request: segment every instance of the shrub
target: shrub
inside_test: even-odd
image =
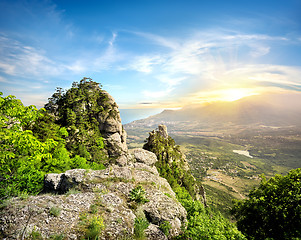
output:
[[[134,201],[138,203],[145,203],[149,201],[149,200],[145,198],[145,191],[141,185],[137,186],[136,188],[132,189],[130,193],[129,192],[129,197],[131,201]]]
[[[164,221],[162,224],[160,224],[159,228],[168,238],[169,234],[169,230],[171,229],[171,225],[168,221]]]
[[[90,240],[98,240],[102,230],[104,229],[104,225],[102,217],[100,217],[94,216],[90,221],[89,226],[88,224],[86,232],[85,237]]]
[[[137,240],[138,239],[144,239],[145,237],[144,230],[148,228],[149,224],[149,223],[145,218],[141,217],[142,218],[137,218],[135,219],[134,228],[134,234]]]
[[[269,180],[268,181],[263,177],[259,187],[250,191],[248,199],[236,201],[232,210],[232,212],[237,220],[238,228],[251,239],[264,239],[268,238],[273,239],[288,239],[301,238],[301,168],[292,170],[285,176],[277,175]]]

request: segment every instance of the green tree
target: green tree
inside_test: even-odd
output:
[[[227,219],[221,215],[221,213],[214,210],[209,207],[205,207],[200,201],[193,200],[187,190],[183,187],[178,187],[174,189],[174,190],[179,201],[186,210],[187,212],[187,226],[183,233],[175,239],[186,240],[186,239],[197,240],[246,240],[245,236],[238,230],[234,223],[232,223]]]
[[[232,210],[233,213],[237,221],[238,228],[251,239],[288,239],[301,238],[301,169],[291,170],[286,176],[278,175],[268,180],[263,176],[262,180],[259,187],[250,191],[248,199],[236,201]]]
[[[71,88],[64,92],[61,88],[57,88],[55,93],[49,98],[49,102],[45,105],[48,115],[52,116],[54,121],[58,126],[63,127],[68,131],[68,135],[66,138],[66,147],[71,153],[72,157],[78,155],[86,159],[88,162],[100,165],[104,163],[106,159],[104,152],[104,142],[101,133],[100,125],[99,121],[103,121],[108,115],[108,107],[110,103],[106,101],[107,96],[103,92],[99,83],[94,82],[89,78],[84,78],[79,82],[74,82]]]
[[[61,127],[53,122],[54,118],[45,112],[45,109],[38,110],[35,106],[24,106],[21,101],[10,95],[6,97],[2,97],[2,93],[0,93],[0,201],[11,196],[15,196],[23,192],[34,194],[40,192],[43,187],[43,181],[45,173],[56,173],[63,172],[72,168],[83,168],[102,169],[103,165],[97,162],[87,163],[86,159],[77,155],[72,157],[70,152],[64,147],[66,143],[65,138],[69,135],[64,127]],[[98,145],[102,146],[102,140],[98,139]]]
[[[174,139],[169,136],[166,138],[161,135],[158,131],[154,132],[150,132],[145,144],[143,148],[156,154],[158,161],[156,162],[156,166],[161,177],[165,177],[173,189],[179,186],[183,186],[189,193],[194,199],[198,193],[198,187],[195,179],[188,168],[188,164],[186,161],[184,156],[181,152],[179,146],[175,143]]]
[[[35,192],[42,189],[42,183],[45,172],[43,169],[43,162],[49,162],[52,158],[51,151],[59,144],[52,139],[48,139],[44,142],[39,141],[32,133],[32,131],[26,129],[30,128],[38,117],[43,113],[43,109],[37,110],[35,106],[31,106],[25,107],[21,101],[10,95],[6,97],[2,97],[2,93],[0,93],[0,195],[1,199],[13,195],[15,195],[23,191],[31,192]]]

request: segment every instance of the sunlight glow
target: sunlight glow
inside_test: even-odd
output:
[[[229,88],[213,90],[203,91],[199,92],[195,95],[193,97],[193,94],[189,100],[188,98],[186,102],[195,103],[193,104],[207,103],[218,102],[223,101],[230,102],[234,101],[247,97],[264,93],[263,89],[259,88],[245,88],[242,87],[238,88]]]
[[[235,101],[245,97],[255,95],[256,95],[260,94],[251,89],[241,88],[237,88],[239,89],[229,89],[221,90],[220,96],[220,100],[223,101]]]

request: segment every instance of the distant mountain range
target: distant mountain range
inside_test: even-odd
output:
[[[129,126],[151,126],[163,123],[169,125],[173,125],[185,122],[189,123],[194,122],[206,126],[220,124],[224,125],[225,123],[243,125],[264,125],[280,127],[284,126],[295,125],[301,126],[301,94],[297,93],[291,94],[269,94],[252,96],[231,102],[217,102],[204,105],[193,105],[187,106],[179,110],[165,110],[159,114],[140,120],[135,121],[127,125]]]

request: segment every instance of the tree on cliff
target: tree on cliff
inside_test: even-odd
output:
[[[264,176],[259,187],[249,192],[249,199],[241,200],[237,200],[234,205],[232,212],[237,220],[238,228],[251,239],[288,239],[301,238],[301,169],[291,170],[286,176],[277,175],[269,180],[267,181]]]
[[[190,172],[188,164],[186,161],[185,156],[181,153],[180,148],[170,136],[168,136],[166,126],[162,125],[159,125],[159,130],[157,131],[150,132],[146,142],[143,148],[156,154],[158,161],[156,164],[160,176],[166,178],[169,183],[174,190],[179,186],[184,187],[188,191],[190,195],[194,198],[199,194],[199,190],[195,179]]]
[[[57,88],[55,93],[49,98],[49,102],[45,105],[45,109],[54,117],[55,123],[67,129],[68,133],[66,144],[67,149],[74,155],[79,155],[90,161],[100,163],[103,161],[104,157],[103,151],[104,145],[103,139],[99,127],[98,117],[105,113],[108,107],[107,98],[100,86],[100,84],[95,82],[90,78],[84,78],[79,82],[74,82],[71,88],[64,92],[61,88]]]

